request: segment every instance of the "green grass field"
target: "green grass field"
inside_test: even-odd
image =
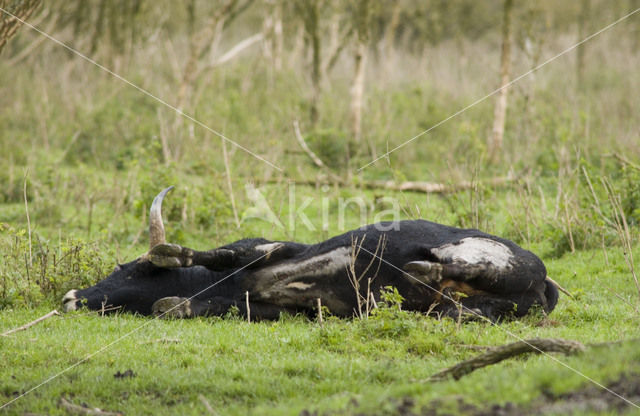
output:
[[[620,248],[608,248],[583,251],[545,262],[551,274],[576,296],[573,300],[563,295],[555,311],[547,318],[537,314],[522,320],[493,325],[483,322],[456,323],[393,310],[361,321],[330,318],[323,325],[305,318],[286,316],[275,322],[247,323],[237,317],[160,320],[123,314],[102,317],[96,312],[81,311],[53,317],[29,329],[0,338],[3,354],[1,397],[5,402],[27,393],[4,410],[10,413],[66,414],[59,406],[60,398],[126,414],[207,414],[207,404],[220,414],[297,414],[304,410],[322,413],[398,414],[410,403],[413,411],[432,409],[470,414],[493,405],[509,402],[526,407],[540,399],[594,386],[588,377],[604,385],[640,374],[640,356],[638,352],[637,293],[629,277]],[[576,356],[553,355],[514,359],[480,370],[458,381],[432,382],[427,378],[438,371],[481,352],[473,347],[498,345],[535,337],[572,339],[587,344],[613,344],[593,347]],[[36,308],[6,308],[0,316],[0,331],[18,327],[60,305],[49,299]],[[131,370],[134,376],[121,378],[114,375]],[[613,396],[612,410],[619,400]]]
[[[554,324],[540,327],[540,317],[493,327],[483,323],[467,323],[458,328],[452,320],[439,321],[419,316],[404,315],[384,320],[350,321],[329,320],[324,326],[299,318],[285,317],[277,322],[247,324],[236,319],[197,319],[185,321],[161,321],[122,315],[105,318],[80,312],[51,319],[28,330],[2,339],[4,355],[2,397],[8,400],[61,372],[65,372],[11,405],[9,413],[65,414],[57,407],[59,398],[129,414],[202,414],[206,411],[200,395],[221,414],[296,414],[303,410],[394,414],[402,401],[410,398],[418,409],[439,403],[438,408],[455,409],[461,396],[468,403],[484,409],[488,404],[526,403],[544,394],[562,394],[591,384],[573,369],[605,385],[623,375],[637,376],[639,370],[637,340],[613,346],[593,348],[576,357],[555,356],[562,364],[543,356],[513,360],[478,371],[460,380],[436,383],[426,380],[430,375],[447,366],[478,353],[468,347],[503,344],[517,338],[544,337],[561,337],[592,343],[638,338],[637,321],[615,318],[629,314],[626,308],[599,301],[598,286],[584,286],[586,306],[564,300],[553,317]],[[45,306],[36,309],[3,314],[2,327],[14,327],[47,311]],[[116,378],[115,373],[133,370],[134,377]],[[87,360],[68,370],[82,359]]]
[[[254,153],[247,152],[186,118],[24,26],[0,54],[0,334],[61,308],[60,299],[69,289],[89,287],[110,273],[116,264],[135,259],[148,250],[147,221],[150,202],[161,189],[175,184],[163,207],[168,241],[204,251],[248,236],[312,243],[379,220],[422,218],[456,227],[475,228],[510,239],[543,258],[550,276],[575,296],[562,296],[553,313],[497,324],[440,320],[387,307],[364,320],[327,318],[324,324],[295,315],[272,322],[247,323],[237,317],[160,320],[120,313],[105,316],[82,310],[48,319],[25,330],[0,337],[0,415],[52,415],[73,413],[63,401],[129,415],[416,414],[640,414],[640,290],[634,276],[640,274],[640,98],[638,13],[512,85],[510,89],[503,147],[497,161],[488,154],[496,97],[481,101],[441,125],[437,124],[495,89],[499,80],[501,2],[428,2],[420,15],[420,2],[376,2],[364,86],[361,141],[352,135],[353,38],[331,68],[324,67],[313,118],[310,39],[298,12],[311,2],[254,2],[219,28],[219,38],[198,55],[192,75],[193,34],[205,28],[217,5],[193,1],[195,11],[176,2],[141,2],[129,21],[117,2],[64,2],[51,0],[33,15],[35,22],[65,42]],[[539,2],[515,5],[512,80],[577,42],[579,29],[583,38],[628,12],[635,2],[594,0],[582,3]],[[457,381],[430,382],[428,377],[489,347],[535,337],[572,339],[588,346],[584,353],[519,356],[479,370]],[[354,13],[344,2],[327,2],[320,15],[323,65],[330,59],[329,48]],[[266,17],[278,17],[271,6],[282,8],[284,46],[277,66]],[[444,186],[446,193],[387,190],[380,182],[426,181]],[[266,37],[224,63],[210,63],[256,32]],[[326,166],[320,169],[296,139],[293,124],[298,121],[303,139]],[[395,35],[386,29],[395,3],[405,20]],[[368,167],[358,169],[428,129],[427,133]],[[592,4],[588,25],[578,27],[581,6]],[[636,405],[627,403],[601,387],[607,386]]]

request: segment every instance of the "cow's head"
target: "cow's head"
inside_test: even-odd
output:
[[[131,262],[116,266],[113,272],[103,280],[91,287],[80,290],[72,290],[66,293],[62,300],[65,312],[72,311],[83,305],[96,311],[109,306],[121,307],[127,310],[144,314],[150,314],[153,302],[165,296],[169,296],[174,293],[181,277],[180,269],[167,269],[154,266],[148,259],[148,255],[146,254]],[[161,212],[162,201],[165,196],[173,187],[169,187],[156,196],[151,207],[149,225],[150,248],[165,242],[165,235]]]

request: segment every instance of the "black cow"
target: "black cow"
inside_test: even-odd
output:
[[[553,281],[546,277],[546,268],[537,256],[512,242],[474,229],[459,229],[422,220],[410,220],[369,225],[312,245],[261,239],[245,239],[208,251],[198,251],[165,242],[161,214],[162,199],[171,188],[167,188],[153,200],[150,217],[151,251],[132,262],[117,266],[107,278],[90,288],[70,291],[63,298],[65,311],[73,310],[82,305],[97,310],[109,305],[145,315],[151,314],[184,317],[225,314],[233,304],[245,315],[248,291],[250,317],[260,319],[277,319],[282,312],[314,314],[317,298],[335,315],[343,317],[353,316],[358,307],[372,298],[378,301],[382,287],[393,286],[404,298],[402,308],[454,317],[466,312],[496,320],[507,316],[522,317],[536,305],[546,312],[552,311],[558,301],[558,291]]]

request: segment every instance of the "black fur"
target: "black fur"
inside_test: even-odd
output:
[[[190,315],[224,315],[233,304],[246,314],[245,291],[249,292],[251,317],[259,319],[276,319],[281,312],[314,314],[316,297],[335,315],[344,317],[353,316],[358,301],[347,267],[339,267],[329,273],[318,274],[317,271],[344,260],[342,253],[353,259],[352,250],[358,251],[352,266],[360,280],[360,295],[366,298],[368,289],[379,301],[380,289],[386,286],[394,286],[404,298],[403,308],[418,311],[432,311],[453,317],[460,310],[455,302],[440,294],[440,282],[421,283],[403,270],[406,263],[425,260],[441,265],[443,279],[460,282],[481,293],[461,298],[462,305],[493,320],[508,316],[522,317],[536,304],[549,313],[558,301],[558,292],[546,279],[546,269],[538,257],[510,241],[472,229],[459,229],[422,220],[408,220],[395,223],[382,223],[366,226],[319,243],[310,245],[286,242],[267,256],[255,247],[275,242],[259,239],[245,239],[213,250],[202,252],[181,248],[179,260],[190,267],[166,268],[156,266],[144,258],[122,265],[105,279],[92,287],[76,292],[76,306],[84,304],[91,309],[99,309],[104,305],[121,306],[126,310],[146,315],[151,314],[153,304],[161,298],[170,297],[193,298],[190,304]],[[513,256],[509,270],[497,270],[488,263],[482,262],[472,264],[438,259],[431,250],[447,244],[458,243],[469,236],[497,241],[510,249]],[[298,266],[304,261],[315,262],[294,276],[282,270]],[[321,258],[326,253],[334,253],[334,257]],[[274,267],[281,268],[275,276]],[[371,253],[377,253],[382,260]]]

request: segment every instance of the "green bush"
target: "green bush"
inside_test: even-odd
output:
[[[110,266],[104,249],[96,244],[69,239],[52,242],[44,239],[36,233],[32,233],[30,242],[27,229],[16,229],[4,223],[0,223],[0,246],[4,254],[0,259],[0,308],[37,305],[44,300],[57,304],[65,292],[73,288],[86,287],[94,284],[107,275],[107,271]]]

